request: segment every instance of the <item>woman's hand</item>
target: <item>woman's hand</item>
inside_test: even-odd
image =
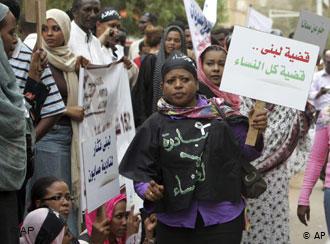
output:
[[[69,226],[65,226],[65,232],[62,242],[62,244],[71,244],[74,239],[74,237],[70,231],[68,227]]]
[[[92,230],[90,238],[90,244],[103,244],[104,242],[108,237],[110,233],[110,222],[108,218],[106,218],[104,210],[104,206],[102,206],[97,209],[96,218],[96,219],[92,226]]]
[[[47,66],[48,61],[46,52],[42,49],[38,49],[32,53],[31,61],[30,66],[29,73],[29,77],[35,81],[39,82],[41,80],[41,76],[44,70]]]
[[[102,46],[106,45],[106,44],[109,40],[109,38],[115,35],[115,32],[113,28],[109,27],[107,27],[107,28],[98,38],[101,43]]]
[[[301,223],[302,223],[307,226],[307,221],[311,220],[310,219],[310,207],[308,206],[298,205],[297,210],[297,215]]]
[[[144,224],[145,228],[146,238],[151,239],[154,237],[154,231],[156,227],[157,223],[157,218],[155,213],[152,214],[148,217],[145,219]]]
[[[64,112],[64,115],[68,116],[71,119],[77,122],[79,122],[83,121],[84,117],[84,108],[80,106],[68,106],[70,107],[66,107],[66,112]]]
[[[131,69],[133,64],[132,63],[125,55],[123,58],[123,62],[125,67],[127,70]]]
[[[148,188],[145,193],[144,197],[148,200],[154,202],[158,201],[163,198],[164,186],[162,185],[157,184],[156,182],[152,180],[152,181],[149,182],[149,184]]]
[[[267,125],[267,121],[268,117],[267,112],[266,110],[260,111],[256,111],[253,109],[252,109],[249,114],[249,122],[251,126],[255,129],[263,131],[266,129]]]
[[[134,214],[134,205],[132,205],[132,206],[127,219],[127,237],[128,237],[132,235],[138,233],[139,227],[141,221],[139,217],[139,214]]]
[[[322,96],[329,92],[330,90],[330,89],[325,87],[321,87],[320,91],[319,91],[315,97],[315,99],[317,99]]]
[[[90,61],[84,57],[82,56],[78,56],[76,60],[75,69],[76,72],[79,72],[80,67],[87,68],[87,67],[90,63]]]

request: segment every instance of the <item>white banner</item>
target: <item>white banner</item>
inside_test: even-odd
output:
[[[98,67],[96,66],[90,69],[80,71],[79,96],[79,104],[85,108],[85,117],[79,128],[80,132],[80,142],[83,143],[90,140],[113,127],[115,128],[116,138],[117,162],[120,162],[126,150],[135,134],[135,130],[132,106],[131,102],[129,82],[127,72],[122,63],[113,63],[108,67],[102,66]],[[81,171],[82,192],[85,192],[84,175],[84,169],[85,165],[82,164]],[[127,207],[135,203],[136,209],[142,205],[142,202],[128,202]],[[126,179],[120,178],[120,183],[124,186]],[[138,199],[137,197],[127,195],[128,199]],[[132,195],[134,190],[128,188],[127,192]],[[85,203],[87,199],[82,199],[82,210]],[[84,162],[83,156],[81,153],[81,162]],[[132,186],[131,181],[127,186]]]
[[[239,26],[235,26],[230,46],[225,65],[222,81],[220,86],[220,90],[247,97],[267,102],[294,108],[304,111],[310,86],[314,71],[319,50],[318,46],[262,32]]]
[[[269,33],[271,32],[272,28],[273,20],[265,16],[251,7],[249,7],[248,12],[246,24],[246,27],[257,30]]]
[[[211,33],[212,25],[210,21],[205,17],[199,5],[197,4],[195,0],[184,0],[184,3],[187,17],[190,31],[196,59],[198,59],[198,58],[200,54],[205,48],[211,44]]]
[[[212,29],[216,23],[217,19],[217,0],[205,0],[204,4],[203,13],[204,15],[207,19],[212,25]]]
[[[300,17],[295,31],[294,38],[296,40],[302,41],[313,44],[318,45],[320,48],[319,54],[321,55],[325,47],[328,37],[330,25],[330,22],[328,18],[320,16],[310,12],[304,11],[300,12]]]
[[[82,148],[84,175],[86,190],[86,199],[88,212],[91,212],[105,203],[110,199],[114,197],[120,193],[119,177],[117,157],[115,128],[111,126],[111,128],[94,137],[88,139],[82,143]]]

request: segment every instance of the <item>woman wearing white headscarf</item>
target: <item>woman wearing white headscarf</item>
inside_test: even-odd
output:
[[[65,222],[61,219],[57,213],[47,208],[39,208],[29,213],[24,220],[23,224],[21,228],[21,233],[20,244],[30,244],[41,243],[58,244],[62,244],[65,234]]]
[[[66,13],[57,9],[51,9],[46,12],[47,25],[43,25],[42,33],[43,39],[43,46],[47,54],[50,68],[57,86],[66,105],[66,111],[51,131],[44,136],[38,143],[36,151],[36,163],[35,172],[31,183],[42,176],[47,176],[51,175],[61,179],[68,183],[75,198],[79,200],[80,185],[79,172],[80,172],[78,156],[78,123],[82,121],[84,116],[83,108],[78,106],[78,80],[77,71],[80,65],[87,65],[88,61],[81,57],[77,57],[72,53],[67,44],[70,37],[70,32],[71,24],[70,19]],[[68,223],[71,230],[74,234],[78,234],[77,227],[77,210],[74,216],[69,217]]]

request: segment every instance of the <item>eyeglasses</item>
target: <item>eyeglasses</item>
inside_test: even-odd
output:
[[[50,200],[55,201],[63,201],[64,199],[68,201],[73,201],[75,198],[70,195],[57,195],[47,198],[41,199],[44,201]]]

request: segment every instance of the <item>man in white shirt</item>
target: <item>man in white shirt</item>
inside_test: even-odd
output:
[[[101,7],[100,0],[74,0],[72,7],[72,11],[74,18],[71,25],[71,34],[70,39],[68,44],[71,50],[78,56],[83,56],[89,60],[93,64],[102,65],[107,63],[103,53],[100,41],[91,33],[95,28],[96,23],[98,16]]]
[[[309,94],[309,99],[313,104],[315,106],[316,110],[320,111],[325,107],[330,105],[330,54],[330,50],[325,50],[323,53],[324,69],[314,74],[313,80]]]
[[[124,56],[123,48],[119,45],[117,45],[117,37],[119,33],[120,25],[120,16],[118,12],[114,9],[110,7],[107,7],[100,11],[98,19],[96,23],[96,37],[100,40],[102,47],[107,59],[111,62],[119,60]]]
[[[119,34],[120,24],[120,16],[118,12],[114,9],[110,7],[105,7],[100,13],[98,19],[96,23],[96,35],[100,41],[107,61],[109,63],[117,61],[123,59],[124,65],[127,70],[131,88],[135,84],[138,74],[138,68],[135,63],[129,60],[124,54],[124,47],[120,45],[118,40]]]

